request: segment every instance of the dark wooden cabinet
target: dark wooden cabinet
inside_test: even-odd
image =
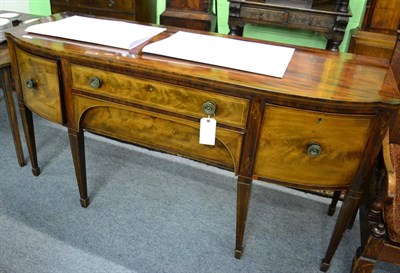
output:
[[[400,14],[399,1],[387,0],[369,0],[367,3],[366,10],[363,21],[361,29],[364,31],[383,33],[394,35],[396,35],[399,27]]]
[[[174,26],[184,28],[194,29],[208,31],[215,31],[216,27],[216,15],[212,12],[213,6],[213,0],[193,0],[189,1],[185,0],[166,0],[166,9],[160,16],[160,23],[163,25]]]
[[[100,16],[144,22],[156,23],[156,0],[50,0],[52,13],[57,13],[67,11],[78,13]]]
[[[367,3],[365,15],[361,27],[353,30],[349,48],[349,52],[362,55],[383,58],[391,62],[395,73],[397,84],[400,84],[400,57],[398,41],[398,33],[400,21],[400,9],[399,7],[400,1],[384,0],[369,0]]]
[[[234,35],[242,36],[245,23],[249,23],[280,26],[283,27],[309,30],[324,34],[328,38],[327,49],[337,51],[343,39],[348,22],[351,15],[348,6],[349,1],[336,1],[288,0],[229,0],[229,34]]]

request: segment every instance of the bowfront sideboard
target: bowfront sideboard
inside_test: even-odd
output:
[[[383,137],[397,115],[400,99],[390,67],[380,61],[360,56],[309,49],[297,48],[283,78],[277,78],[142,53],[143,44],[130,51],[26,33],[23,26],[6,33],[8,41],[24,130],[34,174],[40,174],[36,153],[32,112],[50,121],[67,127],[80,196],[81,205],[86,208],[89,204],[86,182],[84,135],[85,130],[116,139],[193,159],[233,171],[237,176],[237,223],[235,256],[240,259],[243,249],[243,238],[253,179],[304,189],[348,190],[320,269],[326,271],[347,226],[356,211],[370,170],[380,149]],[[199,145],[199,120],[207,116],[203,110],[214,110],[217,123],[215,146]],[[174,34],[174,28],[154,37],[148,44]],[[53,21],[69,15],[64,13],[51,16]],[[225,35],[226,39],[243,39]]]

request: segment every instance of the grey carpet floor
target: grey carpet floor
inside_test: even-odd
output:
[[[53,125],[39,117],[35,117],[38,157],[42,172],[38,178],[32,175],[24,139],[23,143],[28,165],[22,168],[18,166],[4,104],[4,99],[1,91],[0,103],[0,273],[58,272],[116,272],[147,273],[154,272],[189,273],[193,272],[232,273],[240,272],[305,273],[319,272],[319,264],[325,252],[336,218],[326,215],[329,199],[256,181],[253,188],[245,237],[244,257],[240,261],[234,258],[235,235],[236,179],[232,173],[189,160],[123,144],[86,133],[86,151],[88,186],[91,205],[85,209],[80,207],[78,193],[66,130],[59,126]],[[347,231],[331,264],[330,273],[349,273],[353,253],[359,244],[359,226],[357,220],[353,228]],[[379,263],[375,272],[380,273],[400,272],[399,268],[385,264]]]

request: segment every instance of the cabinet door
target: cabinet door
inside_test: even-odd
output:
[[[387,0],[371,0],[367,6],[365,15],[362,26],[363,30],[389,34],[396,35],[396,31],[398,30],[400,21],[400,14],[399,1]]]
[[[361,161],[368,138],[373,116],[346,115],[323,113],[268,105],[266,108],[256,158],[254,175],[266,179],[304,187],[335,188],[346,187],[351,184]]]

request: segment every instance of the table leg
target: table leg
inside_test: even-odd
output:
[[[330,263],[337,249],[342,238],[344,233],[357,210],[359,206],[362,192],[358,192],[351,190],[349,190],[345,197],[333,231],[328,248],[320,266],[321,271],[325,272],[329,269]]]
[[[336,207],[339,200],[340,199],[341,191],[334,191],[334,192],[331,203],[328,210],[328,213],[326,213],[330,216],[333,216],[336,210]]]
[[[235,3],[230,3],[229,6],[229,17],[228,22],[229,28],[230,30],[228,34],[230,35],[237,36],[243,36],[243,32],[244,28],[243,22],[240,20],[240,16],[241,4]]]
[[[23,105],[20,105],[19,107],[21,119],[25,135],[29,156],[31,161],[32,171],[33,175],[38,176],[40,173],[40,169],[38,165],[36,149],[35,138],[33,120],[31,111]]]
[[[20,135],[19,131],[15,105],[12,92],[12,86],[11,67],[6,67],[1,69],[0,82],[2,82],[4,96],[5,100],[6,108],[8,115],[13,139],[17,157],[18,162],[21,167],[27,164],[24,159]]]
[[[243,240],[245,229],[247,216],[251,192],[252,184],[252,179],[239,176],[237,183],[237,212],[236,237],[235,258],[240,259],[242,255],[243,251]]]
[[[244,27],[242,26],[237,25],[233,26],[234,25],[229,25],[229,28],[230,30],[228,34],[234,36],[243,36]]]
[[[326,49],[328,50],[335,51],[339,51],[339,47],[342,43],[348,22],[349,19],[345,17],[338,17],[335,23],[335,25],[332,32],[328,36],[328,40]]]
[[[75,172],[80,195],[80,202],[82,207],[86,208],[89,204],[89,199],[87,193],[86,165],[85,160],[84,134],[83,130],[77,131],[68,128],[70,145],[73,160],[74,164]]]

